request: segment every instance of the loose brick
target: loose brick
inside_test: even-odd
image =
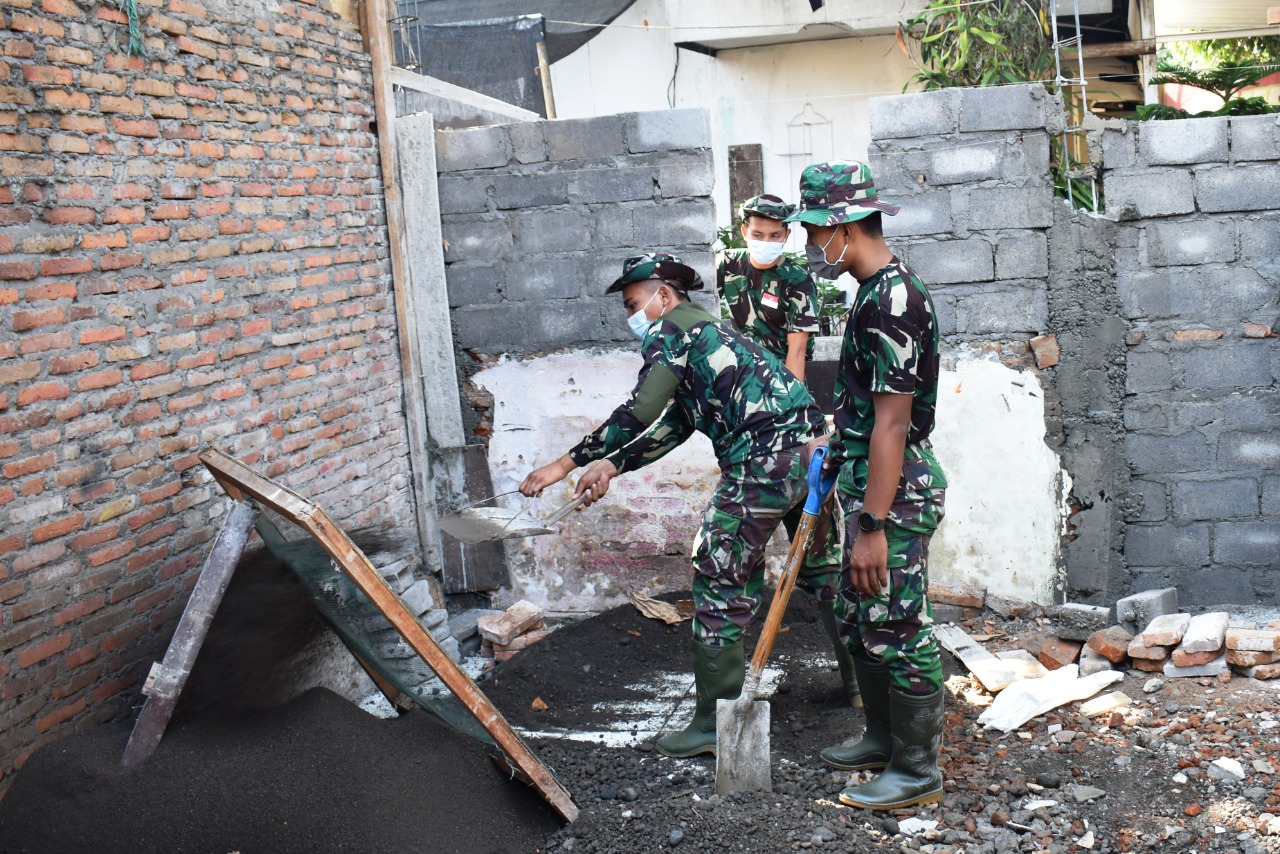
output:
[[[1158,646],[1172,647],[1180,643],[1191,621],[1190,614],[1169,614],[1155,617],[1141,634],[1143,644],[1149,647]]]
[[[1241,667],[1249,667],[1280,662],[1280,651],[1256,651],[1227,649],[1226,658],[1229,664]]]
[[[1181,649],[1188,653],[1205,653],[1212,652],[1216,654],[1222,650],[1229,622],[1229,614],[1225,612],[1211,612],[1192,617],[1181,641]]]
[[[1226,633],[1226,645],[1229,650],[1273,652],[1280,651],[1280,631],[1263,629],[1257,630],[1231,628]]]
[[[1076,661],[1080,653],[1083,643],[1077,641],[1055,637],[1047,639],[1041,648],[1037,657],[1039,661],[1051,670],[1056,669]]]
[[[929,586],[928,594],[930,601],[945,604],[977,609],[981,609],[985,606],[986,592],[985,588],[972,585],[931,582]]]
[[[1129,646],[1133,640],[1133,636],[1128,630],[1121,626],[1112,626],[1093,633],[1089,638],[1087,642],[1088,647],[1101,655],[1114,664],[1121,663],[1128,655]]]
[[[1127,651],[1129,656],[1133,659],[1136,667],[1139,660],[1162,662],[1169,657],[1172,648],[1165,646],[1149,646],[1144,643],[1141,636],[1137,636],[1130,643]]]
[[[1197,667],[1209,664],[1223,655],[1223,650],[1194,652],[1188,651],[1180,644],[1171,654],[1171,660],[1174,666],[1181,668]]]

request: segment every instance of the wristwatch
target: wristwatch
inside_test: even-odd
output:
[[[879,531],[885,529],[886,521],[877,517],[873,514],[868,512],[861,512],[858,518],[858,526],[861,531],[868,532]]]

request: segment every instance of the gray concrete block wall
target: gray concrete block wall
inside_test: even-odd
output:
[[[1280,329],[1280,121],[1272,115],[1138,123],[1107,123],[1098,139],[1107,212],[1131,238],[1132,250],[1116,254],[1114,269],[1126,330],[1124,419],[1126,458],[1140,495],[1127,519],[1124,556],[1132,589],[1157,581],[1177,586],[1186,605],[1273,600],[1280,575],[1280,507],[1276,506],[1274,485],[1280,466]]]
[[[710,195],[714,180],[708,115],[702,110],[674,110],[570,120],[532,122],[438,132],[437,150],[447,282],[458,347],[483,354],[523,354],[633,340],[617,296],[604,297],[605,288],[620,272],[624,258],[654,249],[675,252],[711,283],[714,213]]]

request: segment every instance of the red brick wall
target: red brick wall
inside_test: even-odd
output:
[[[397,357],[367,58],[352,26],[307,2],[138,0],[149,58],[126,58],[124,19],[114,6],[61,0],[0,0],[0,539],[0,792],[34,746],[119,713],[138,700],[139,678],[165,645],[226,504],[195,457],[203,446],[220,447],[312,497],[347,524],[413,519]]]

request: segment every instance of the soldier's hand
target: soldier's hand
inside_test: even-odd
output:
[[[851,582],[855,590],[860,594],[868,596],[875,596],[887,593],[889,582],[887,563],[887,539],[884,531],[865,532],[859,531],[853,547],[850,559]]]
[[[572,460],[566,455],[553,462],[537,469],[527,475],[520,485],[519,490],[525,496],[538,496],[545,488],[554,484],[563,479],[576,468]]]
[[[588,467],[583,476],[579,479],[575,491],[575,498],[586,493],[586,497],[579,509],[587,507],[599,500],[607,493],[611,479],[619,474],[615,466],[610,460],[599,460]]]
[[[806,448],[805,459],[806,465],[813,455],[817,448],[824,448],[829,447],[829,442],[834,433],[829,433],[810,440],[807,444]],[[832,466],[830,455],[823,462],[823,470],[830,470]]]

